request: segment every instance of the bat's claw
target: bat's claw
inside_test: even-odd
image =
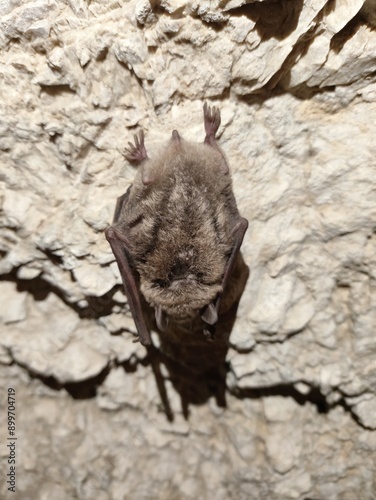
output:
[[[139,133],[134,135],[134,143],[128,142],[129,147],[125,149],[123,154],[127,160],[133,163],[140,163],[149,158],[148,157],[144,142],[144,133],[142,129]]]
[[[215,139],[215,135],[220,125],[221,121],[220,112],[219,108],[215,107],[216,106],[211,107],[205,102],[203,110],[204,112],[204,123],[206,135],[205,142],[209,144]]]
[[[214,340],[215,334],[215,329],[211,328],[210,329],[210,326],[203,330],[204,335],[208,341],[212,342]]]

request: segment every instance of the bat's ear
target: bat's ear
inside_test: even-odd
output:
[[[177,130],[173,130],[172,134],[172,138],[171,138],[174,142],[179,143],[180,143],[181,139],[181,137]]]
[[[210,303],[202,309],[201,313],[201,317],[203,321],[210,325],[214,325],[217,321],[218,320],[218,316],[216,308],[214,304]]]

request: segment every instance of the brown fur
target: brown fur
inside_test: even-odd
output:
[[[205,144],[188,143],[176,135],[155,159],[146,158],[138,171],[127,202],[126,210],[122,211],[114,227],[126,235],[130,244],[129,251],[133,266],[140,276],[140,289],[146,300],[154,307],[160,307],[170,317],[179,320],[193,318],[222,291],[222,280],[226,263],[232,248],[232,231],[239,217],[233,193],[230,175],[226,173],[224,157],[220,150]]]
[[[187,332],[191,335],[201,332],[201,340],[214,338],[219,316],[234,308],[241,292],[235,281],[236,271],[243,262],[239,251],[248,223],[238,212],[233,194],[229,170],[226,160],[215,139],[220,123],[220,112],[218,108],[203,104],[205,134],[204,144],[189,143],[183,140],[175,129],[172,133],[171,141],[153,159],[149,158],[144,142],[144,134],[142,130],[134,136],[134,142],[129,142],[124,154],[129,161],[140,165],[134,184],[117,200],[113,225],[106,229],[105,233],[117,261],[130,307],[135,321],[139,339],[145,345],[151,345],[150,329],[155,325],[149,323],[151,305],[158,330],[172,339],[175,334]]]

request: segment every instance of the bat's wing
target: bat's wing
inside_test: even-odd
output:
[[[132,185],[130,186],[129,186],[126,192],[126,193],[119,197],[117,199],[115,210],[114,212],[113,223],[115,223],[118,221],[119,217],[124,205],[127,203]]]
[[[130,244],[126,234],[125,235],[116,228],[116,223],[123,208],[129,197],[130,187],[123,196],[118,198],[115,210],[114,219],[114,225],[106,229],[105,233],[106,237],[110,244],[118,265],[129,304],[136,326],[138,333],[140,342],[144,345],[151,345],[151,340],[150,333],[146,325],[145,319],[142,308],[141,299],[134,272],[130,264],[129,250]]]
[[[224,275],[222,281],[222,289],[223,291],[216,300],[215,308],[216,307],[217,314],[219,314],[220,307],[223,294],[234,266],[239,253],[239,251],[243,241],[245,233],[248,227],[248,221],[244,218],[240,218],[239,222],[235,226],[232,233],[234,242],[230,256],[226,264]]]
[[[223,295],[238,256],[240,248],[244,238],[245,233],[248,227],[248,221],[244,218],[240,218],[239,222],[235,226],[232,233],[233,241],[233,246],[228,260],[226,264],[222,282],[222,293],[220,293],[214,302],[205,307],[201,314],[202,319],[209,325],[204,330],[205,335],[210,339],[214,336],[215,328],[215,324],[219,315]]]

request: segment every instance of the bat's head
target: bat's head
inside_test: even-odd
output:
[[[222,281],[225,265],[224,256],[212,245],[204,249],[205,245],[185,245],[181,247],[171,244],[169,250],[163,245],[149,258],[146,273],[140,273],[141,281],[141,291],[147,301],[155,308],[157,324],[163,331],[163,323],[166,316],[178,321],[192,320],[200,314],[206,322],[215,322],[213,306],[206,307],[214,302],[217,296],[222,290]]]

